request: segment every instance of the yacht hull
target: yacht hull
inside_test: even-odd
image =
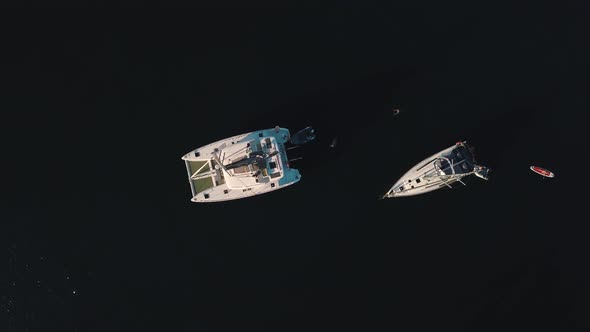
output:
[[[464,177],[476,173],[477,176],[487,179],[488,168],[476,165],[471,149],[465,142],[459,142],[454,145],[430,156],[414,166],[401,177],[382,198],[386,198],[412,196],[423,194],[443,188],[450,188],[457,182],[464,184],[461,180]],[[481,175],[485,168],[485,177]]]

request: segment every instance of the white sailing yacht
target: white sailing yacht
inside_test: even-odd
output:
[[[473,153],[473,148],[467,145],[465,140],[441,151],[425,159],[413,167],[400,178],[382,198],[409,196],[421,194],[447,187],[451,188],[453,183],[458,182],[465,185],[461,179],[466,176],[473,174],[480,178],[487,180],[490,169],[484,166],[477,165]]]

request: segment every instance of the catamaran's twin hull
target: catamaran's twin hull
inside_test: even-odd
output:
[[[457,144],[441,151],[425,159],[413,167],[398,180],[382,198],[412,196],[426,193],[443,188],[448,187],[457,182],[464,183],[460,180],[466,176],[474,174],[487,180],[487,174],[490,170],[483,166],[476,165],[471,149],[465,142],[458,142]]]
[[[301,176],[298,170],[290,167],[285,147],[290,138],[290,134],[288,129],[276,127],[235,136],[214,142],[192,151],[181,158],[185,161],[192,194],[192,202],[215,202],[239,199],[266,193],[287,187],[299,181]],[[228,164],[244,161],[247,156],[257,156],[266,155],[265,159],[261,159],[255,163],[246,163],[242,166],[229,169]]]

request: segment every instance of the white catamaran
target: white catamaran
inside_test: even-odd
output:
[[[446,187],[452,188],[451,184],[458,182],[464,185],[466,184],[460,180],[464,177],[472,174],[483,179],[487,180],[490,169],[484,166],[477,165],[473,153],[473,149],[465,142],[460,142],[429,157],[416,165],[400,178],[382,198],[409,196],[421,194]]]
[[[298,170],[290,167],[285,144],[291,140],[289,129],[278,127],[251,132],[217,141],[192,151],[182,157],[186,164],[193,202],[217,202],[244,198],[277,190],[293,184],[300,180],[301,176]]]

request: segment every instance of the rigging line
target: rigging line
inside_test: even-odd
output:
[[[233,153],[229,155],[225,156],[224,154],[224,159],[226,158],[230,158],[236,154],[242,152],[242,151],[247,149],[247,147],[243,147],[243,148],[237,150]]]
[[[245,191],[247,192],[249,196],[254,196],[256,195],[266,187],[267,186],[260,186],[262,187],[258,190],[253,189],[249,191]],[[238,181],[246,188],[254,188],[251,186],[249,186],[241,180],[239,176],[233,176],[230,174],[227,175],[231,176],[234,179]],[[229,173],[229,171],[225,171],[227,172]]]

